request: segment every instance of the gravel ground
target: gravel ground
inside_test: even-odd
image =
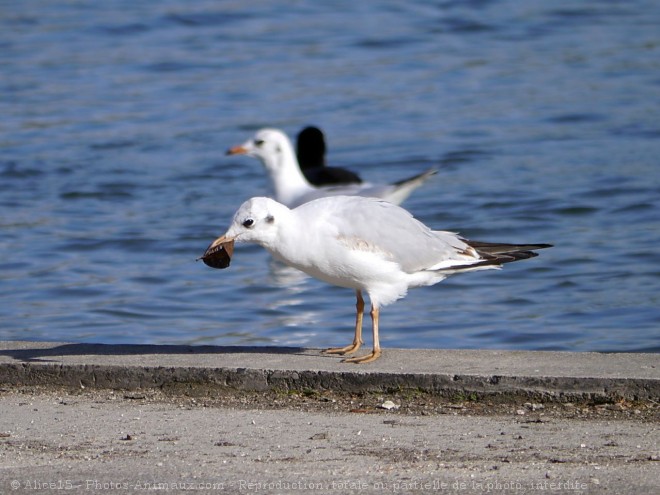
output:
[[[149,391],[72,390],[26,387],[0,390],[0,493],[64,490],[70,493],[114,492],[137,493],[155,490],[172,493],[290,493],[294,492],[379,493],[658,493],[660,474],[660,409],[655,402],[577,403],[515,403],[457,396],[451,401],[421,393],[344,395],[306,391],[295,393],[232,393],[211,397]]]

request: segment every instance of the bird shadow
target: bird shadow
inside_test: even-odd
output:
[[[98,355],[103,356],[160,355],[242,354],[247,353],[300,355],[309,353],[308,349],[296,347],[237,346],[217,346],[203,345],[199,346],[185,345],[117,344],[72,343],[56,345],[52,347],[40,347],[36,344],[33,348],[11,349],[0,349],[0,354],[21,362],[42,362],[55,361],[59,358],[66,356]]]

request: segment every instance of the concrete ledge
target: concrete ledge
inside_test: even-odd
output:
[[[338,393],[387,392],[406,390],[449,396],[464,394],[514,396],[555,400],[596,399],[606,401],[622,399],[657,401],[660,397],[660,355],[509,351],[448,350],[410,350],[386,349],[378,362],[362,365],[342,364],[339,357],[320,354],[319,350],[298,348],[134,345],[113,345],[15,341],[0,343],[0,384],[19,386],[45,386],[86,387],[129,390],[155,388],[182,393],[211,393],[222,390],[263,391],[270,390],[331,390]]]

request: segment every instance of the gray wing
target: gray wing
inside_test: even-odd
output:
[[[308,202],[325,197],[344,196],[359,196],[381,198],[386,198],[396,190],[396,186],[390,185],[373,185],[369,183],[363,183],[359,184],[353,184],[333,186],[326,186],[318,187],[313,190],[306,193],[296,200],[296,205],[301,205]]]
[[[422,270],[434,270],[475,263],[481,259],[477,252],[456,234],[432,230],[417,220],[407,211],[395,205],[375,198],[353,197],[345,197],[340,201],[319,201],[319,214],[327,224],[336,228],[336,237],[354,249],[376,251],[383,253],[386,258],[399,264],[405,272],[411,273]]]
[[[295,207],[310,201],[324,197],[345,195],[348,196],[357,196],[370,197],[384,199],[395,204],[400,204],[411,194],[413,190],[419,187],[428,179],[432,176],[437,173],[433,168],[425,172],[397,182],[393,184],[375,184],[367,183],[332,186],[325,186],[317,188],[299,197],[295,203]]]

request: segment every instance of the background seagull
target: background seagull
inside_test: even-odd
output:
[[[227,152],[228,155],[244,154],[258,159],[262,162],[269,174],[275,193],[275,199],[289,207],[295,207],[320,197],[344,195],[355,195],[381,198],[396,204],[403,202],[411,193],[415,189],[422,185],[428,178],[437,172],[433,169],[393,184],[381,185],[366,183],[352,185],[316,187],[309,183],[301,171],[291,143],[287,136],[281,131],[274,129],[262,129],[251,139],[241,145],[230,148]]]
[[[235,242],[251,242],[261,245],[276,259],[330,284],[356,290],[357,308],[354,340],[349,346],[325,350],[332,354],[353,354],[362,346],[363,292],[367,293],[371,303],[373,350],[367,355],[345,359],[346,362],[365,363],[376,360],[381,354],[379,339],[379,308],[405,296],[409,288],[436,284],[450,275],[462,272],[500,268],[502,264],[537,256],[533,250],[547,248],[550,244],[506,244],[469,241],[452,232],[431,230],[402,208],[382,200],[355,196],[337,196],[322,198],[291,209],[269,198],[258,197],[248,200],[238,209],[227,232],[212,243],[202,258],[207,265],[220,269],[229,266]]]

